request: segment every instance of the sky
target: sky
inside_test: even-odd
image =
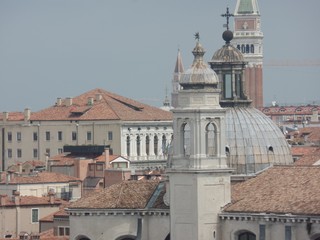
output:
[[[0,111],[22,111],[26,108],[36,111],[54,105],[57,98],[74,97],[93,89],[99,88],[155,106],[161,106],[167,92],[170,97],[171,82],[178,49],[180,49],[185,70],[191,65],[193,58],[191,51],[195,45],[194,33],[199,31],[201,44],[206,50],[205,58],[208,62],[213,55],[224,43],[221,37],[225,20],[220,15],[226,11],[227,5],[233,13],[237,0],[0,0]],[[264,103],[269,106],[274,100],[281,104],[301,104],[320,103],[320,48],[319,44],[320,0],[259,0],[262,31],[264,35]],[[290,66],[281,66],[288,61]]]

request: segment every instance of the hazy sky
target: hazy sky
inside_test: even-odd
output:
[[[193,57],[191,52],[195,44],[193,34],[200,31],[200,40],[206,51],[205,59],[209,61],[216,50],[220,48],[224,43],[221,37],[225,20],[219,14],[224,13],[227,5],[234,11],[236,0],[22,0],[0,0],[0,111],[22,111],[27,107],[34,111],[53,105],[58,97],[73,97],[95,88],[100,88],[156,106],[162,105],[166,87],[171,91],[171,81],[178,48],[180,48],[185,68],[191,65]],[[320,49],[319,44],[320,0],[260,0],[259,5],[262,18],[262,30],[264,34],[264,98],[266,106],[273,100],[283,103],[292,103],[320,101]],[[291,67],[270,67],[270,63],[283,63],[288,61],[300,66]],[[304,66],[317,61],[319,66]]]

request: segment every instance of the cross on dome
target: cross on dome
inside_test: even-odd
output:
[[[225,14],[221,14],[222,17],[226,17],[227,21],[227,25],[226,23],[227,30],[229,30],[229,18],[235,16],[229,12],[229,7],[227,7],[226,12]]]

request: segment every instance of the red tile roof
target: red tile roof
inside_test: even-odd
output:
[[[24,113],[22,112],[10,112],[8,113],[8,117],[7,121],[23,121],[24,119]],[[0,120],[3,121],[4,115],[3,113],[0,113]]]
[[[91,193],[75,202],[70,204],[70,208],[75,209],[84,209],[88,208],[93,209],[141,209],[145,208],[148,201],[151,196],[159,183],[160,182],[155,180],[153,181],[124,181],[120,183],[113,185],[106,189],[96,192]]]
[[[228,205],[223,211],[228,212],[266,213],[285,214],[289,213],[293,214],[318,215],[320,214],[320,197],[319,193],[320,177],[320,166],[276,166],[263,172],[256,177],[241,183],[238,183],[232,186],[232,204]]]
[[[69,236],[54,236],[54,232],[53,229],[50,229],[46,231],[40,233],[40,240],[69,240]]]
[[[312,154],[317,148],[318,147],[302,146],[292,146],[291,151],[292,155],[295,156],[300,156]]]
[[[51,205],[49,197],[44,197],[26,196],[18,196],[19,200],[19,205],[21,206],[25,206],[44,205]],[[6,196],[2,196],[2,198],[5,198],[4,203],[2,206],[14,206],[16,205],[14,201],[13,202],[13,197],[11,197],[4,195]],[[65,204],[65,201],[61,199],[55,198],[54,200],[54,204],[57,205]]]
[[[75,177],[69,176],[63,174],[51,172],[40,172],[33,175],[23,176],[19,176],[12,178],[8,184],[28,184],[47,183],[56,183],[67,182],[80,181],[80,179]],[[1,182],[0,184],[4,184],[4,182]]]
[[[319,163],[320,157],[320,147],[317,147],[316,149],[315,147],[313,151],[306,154],[305,154],[297,160],[294,164],[297,165],[308,165],[306,166],[315,165],[320,165],[320,161]]]
[[[120,96],[116,94],[108,92],[102,89],[95,89],[73,98],[71,106],[67,106],[65,100],[60,106],[56,105],[32,114],[30,120],[103,120],[144,121],[165,120],[172,121],[172,113],[158,108],[147,105],[125,97]],[[93,97],[94,101],[92,105],[88,104],[88,98]],[[101,95],[102,99],[98,100],[96,99],[96,95]]]

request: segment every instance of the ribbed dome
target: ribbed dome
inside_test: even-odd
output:
[[[209,67],[205,61],[203,61],[203,56],[205,52],[203,48],[199,42],[198,41],[195,47],[192,52],[194,55],[194,60],[192,66],[184,72],[181,76],[180,83],[182,86],[185,85],[200,84],[207,85],[218,84],[219,80],[217,74]]]
[[[212,58],[211,62],[244,62],[244,59],[242,53],[236,48],[230,44],[225,44],[224,46],[215,52]]]
[[[255,108],[249,107],[232,107],[227,108],[226,125],[226,151],[228,156],[228,165],[235,170],[235,174],[248,174],[257,172],[273,164],[290,164],[293,162],[289,145],[286,141],[284,136],[280,130],[271,119]]]

